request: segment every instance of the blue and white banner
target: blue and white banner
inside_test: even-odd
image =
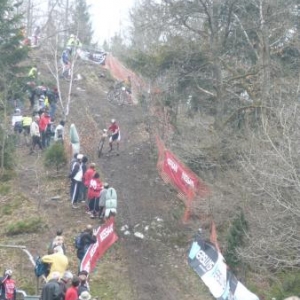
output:
[[[257,296],[249,291],[243,284],[241,284],[228,268],[222,255],[212,243],[203,240],[200,235],[197,235],[194,242],[192,244],[189,252],[188,261],[189,264],[203,281],[210,291],[213,296],[218,300],[260,300]]]

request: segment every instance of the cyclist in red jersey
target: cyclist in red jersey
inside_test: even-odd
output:
[[[116,141],[117,145],[117,151],[119,151],[119,143],[121,139],[120,129],[118,125],[117,124],[115,119],[112,119],[111,122],[111,124],[108,129],[111,134],[109,141],[110,150],[109,151],[110,153],[113,149],[113,142]]]

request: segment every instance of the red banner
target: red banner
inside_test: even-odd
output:
[[[189,169],[185,166],[169,151],[165,149],[164,155],[164,159],[163,163],[162,170],[168,177],[173,184],[185,195],[189,198],[193,198],[197,194],[203,197],[208,191],[206,185],[202,183],[199,179],[196,174],[195,174]]]
[[[106,251],[118,240],[118,237],[114,231],[114,219],[112,216],[106,223],[98,228],[96,234],[97,239],[96,243],[90,245],[81,263],[80,270],[85,270],[90,273],[94,269],[99,258],[101,258]]]

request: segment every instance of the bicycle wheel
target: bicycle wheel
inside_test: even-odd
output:
[[[101,140],[100,141],[98,149],[98,153],[96,154],[98,154],[98,158],[100,158],[102,156],[102,152],[105,140],[103,139]]]

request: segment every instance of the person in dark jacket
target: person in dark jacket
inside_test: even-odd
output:
[[[82,292],[87,291],[89,291],[89,286],[87,281],[88,273],[86,270],[81,270],[83,271],[80,271],[78,275],[80,282],[79,286],[78,287],[78,296],[80,296]]]
[[[77,248],[77,256],[80,261],[82,260],[86,252],[90,245],[96,242],[96,230],[92,228],[92,226],[91,225],[87,225],[86,229],[81,233],[81,235],[80,242],[81,246],[78,250]]]
[[[61,290],[58,282],[60,275],[60,273],[58,272],[53,272],[51,278],[42,289],[41,300],[60,300],[61,298]]]
[[[82,164],[83,155],[81,154],[77,154],[77,161],[72,164],[72,168],[69,177],[71,180],[71,191],[70,189],[71,195],[70,194],[71,198],[72,206],[73,208],[77,208],[79,207],[75,205],[78,203],[79,199],[79,195],[80,185],[82,182],[83,175]]]

